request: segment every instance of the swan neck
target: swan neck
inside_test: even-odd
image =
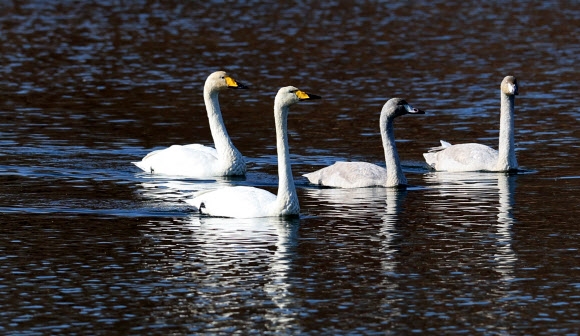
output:
[[[227,132],[222,116],[218,98],[219,92],[204,87],[204,100],[206,107],[211,133],[217,153],[219,158],[230,162],[239,157],[241,157],[241,153],[234,146]]]
[[[291,215],[299,213],[299,203],[293,178],[290,160],[287,127],[287,117],[290,107],[281,105],[277,103],[275,106],[275,117],[276,139],[277,147],[278,167],[279,183],[276,206],[275,210],[281,215]]]
[[[401,166],[399,157],[395,142],[394,133],[394,128],[393,124],[394,118],[392,117],[381,116],[381,134],[385,158],[386,170],[387,170],[386,187],[391,187],[401,185],[406,185],[407,181],[405,177]]]
[[[499,135],[498,158],[498,163],[497,171],[506,171],[512,169],[516,169],[518,166],[515,153],[514,126],[514,115],[515,95],[507,95],[502,92],[501,95],[500,129]]]

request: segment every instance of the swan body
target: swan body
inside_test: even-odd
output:
[[[514,131],[514,115],[515,95],[519,95],[517,80],[514,76],[506,76],[501,83],[501,102],[500,123],[499,146],[497,150],[485,145],[474,143],[470,143],[454,145],[441,140],[441,146],[432,148],[428,152],[423,154],[427,163],[434,169],[440,171],[458,172],[471,171],[489,171],[502,172],[517,169],[518,166],[515,154]]]
[[[308,94],[291,86],[280,88],[275,98],[274,109],[277,143],[279,185],[277,195],[265,190],[253,187],[241,186],[229,187],[202,193],[186,202],[194,207],[196,211],[206,215],[225,217],[244,218],[298,215],[300,210],[298,198],[292,175],[289,153],[287,126],[287,117],[290,106],[300,101],[310,99],[319,99],[319,96]]]
[[[132,163],[142,170],[149,173],[194,177],[199,178],[221,176],[244,175],[246,171],[246,164],[242,155],[233,144],[226,130],[222,117],[218,98],[219,92],[229,88],[242,89],[247,87],[237,82],[224,71],[218,71],[209,75],[205,83],[203,93],[212,136],[214,141],[215,148],[210,147],[199,144],[181,145],[174,145],[164,149],[154,151],[146,155],[141,161]]]
[[[415,108],[408,104],[404,99],[398,98],[391,98],[382,108],[380,119],[380,128],[385,156],[386,168],[373,164],[364,162],[337,162],[332,165],[304,175],[311,183],[326,186],[342,188],[352,188],[376,186],[394,187],[406,185],[407,181],[402,170],[394,138],[393,122],[396,117],[407,114],[424,114],[425,112]]]

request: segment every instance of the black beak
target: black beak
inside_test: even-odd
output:
[[[236,82],[237,86],[236,87],[230,86],[228,86],[228,88],[235,89],[249,89],[249,87],[239,82]]]
[[[301,99],[302,100],[307,100],[320,99],[323,97],[316,95],[307,93],[308,97],[309,98]]]

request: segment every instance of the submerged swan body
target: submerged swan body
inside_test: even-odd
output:
[[[337,162],[332,165],[304,175],[311,183],[326,186],[342,188],[352,188],[376,186],[394,187],[406,185],[407,181],[402,170],[394,138],[393,126],[393,122],[396,117],[407,114],[424,114],[424,111],[414,108],[403,99],[399,98],[391,98],[382,108],[380,119],[380,128],[385,156],[386,169],[374,164],[363,162]]]
[[[142,170],[149,173],[194,177],[198,178],[220,176],[244,175],[246,171],[245,161],[242,155],[233,144],[227,132],[223,121],[218,98],[219,92],[229,88],[240,89],[247,87],[237,82],[224,71],[218,71],[209,75],[205,82],[203,95],[215,148],[210,147],[199,144],[181,145],[174,145],[165,149],[153,151],[144,157],[141,161],[132,163]]]
[[[277,145],[279,184],[277,195],[265,190],[253,187],[241,186],[229,187],[203,193],[186,202],[194,207],[196,211],[206,215],[225,217],[244,218],[299,215],[299,203],[293,179],[289,155],[287,124],[287,117],[290,106],[302,100],[319,99],[319,96],[308,94],[291,86],[280,88],[275,98],[274,109]]]
[[[514,76],[506,76],[501,83],[501,104],[500,125],[499,144],[498,151],[482,144],[472,143],[453,145],[445,141],[441,141],[441,146],[437,147],[431,148],[429,152],[423,154],[427,163],[434,169],[440,171],[458,172],[467,171],[491,171],[500,172],[514,170],[518,168],[515,152],[514,133],[514,114],[515,96],[519,94],[517,80]]]

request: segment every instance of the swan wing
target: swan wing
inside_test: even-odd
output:
[[[335,164],[321,169],[317,171],[303,175],[312,183],[326,186],[344,188],[352,188],[376,186],[380,186],[385,185],[387,173],[386,169],[374,164],[363,162],[336,162]]]
[[[147,155],[139,162],[132,162],[138,167],[146,172],[160,174],[185,176],[194,177],[206,177],[215,176],[217,171],[218,159],[216,149],[198,144],[191,145],[174,145],[165,149],[153,151]]]
[[[428,148],[430,149],[428,151],[429,153],[436,152],[440,151],[444,149],[452,146],[452,144],[443,140],[440,140],[440,146]]]
[[[250,218],[271,216],[270,210],[276,202],[276,195],[262,189],[244,186],[238,186],[234,187],[229,187],[203,193],[190,200],[186,200],[187,203],[193,206],[195,210],[203,214],[214,216],[238,218]]]
[[[453,145],[443,148],[436,152],[425,153],[423,154],[428,164],[436,170],[453,172],[468,171],[474,171],[493,170],[498,158],[498,152],[490,147],[481,144],[473,143]]]

